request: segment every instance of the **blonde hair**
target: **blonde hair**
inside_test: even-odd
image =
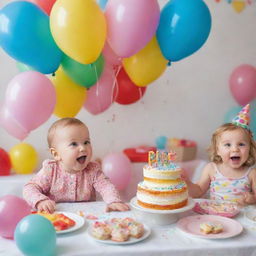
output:
[[[56,121],[52,124],[48,131],[47,139],[49,148],[53,147],[52,146],[53,139],[56,131],[58,129],[61,127],[65,127],[68,126],[73,125],[77,126],[82,125],[86,126],[83,122],[76,118],[72,118],[68,117],[67,118],[63,118]]]
[[[209,156],[211,161],[217,164],[222,163],[222,159],[221,158],[217,153],[217,145],[219,136],[224,132],[229,131],[240,130],[244,132],[248,137],[250,146],[248,159],[247,160],[243,165],[243,166],[247,166],[249,167],[255,164],[256,160],[256,145],[254,139],[253,141],[253,136],[251,131],[247,129],[243,128],[232,123],[226,123],[219,127],[213,134],[211,140],[211,144],[209,148],[208,149]]]

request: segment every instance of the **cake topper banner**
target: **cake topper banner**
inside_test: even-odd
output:
[[[175,159],[176,157],[176,153],[174,152],[162,152],[156,151],[156,153],[153,151],[149,151],[148,154],[148,162],[149,166],[155,166],[153,167],[160,166],[167,166],[171,164]]]

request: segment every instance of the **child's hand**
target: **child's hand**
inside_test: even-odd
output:
[[[238,204],[242,206],[248,205],[250,204],[254,204],[256,202],[256,198],[254,194],[250,192],[246,192],[244,193],[239,193],[240,196],[241,194],[241,198],[238,199]]]
[[[106,210],[106,212],[115,211],[126,211],[130,210],[130,208],[127,204],[123,203],[110,203],[112,204],[108,204]]]
[[[36,207],[38,211],[44,211],[48,213],[52,213],[54,212],[56,207],[56,203],[52,200],[42,200],[44,201],[40,201],[37,205]]]

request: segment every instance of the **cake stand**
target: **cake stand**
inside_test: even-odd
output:
[[[193,199],[191,198],[188,199],[188,204],[185,206],[181,208],[172,210],[156,210],[144,208],[137,204],[137,198],[135,197],[131,199],[130,204],[135,214],[138,219],[151,225],[168,225],[174,223],[178,220],[178,214],[191,210],[194,207],[195,203]]]

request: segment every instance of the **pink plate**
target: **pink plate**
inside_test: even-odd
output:
[[[199,238],[214,239],[223,239],[233,237],[241,233],[243,229],[242,225],[238,222],[236,220],[225,217],[214,215],[193,215],[195,216],[190,216],[180,219],[177,223],[177,227],[182,231],[188,234]],[[200,230],[200,224],[204,222],[215,222],[219,223],[223,226],[223,230],[221,233],[215,234],[203,234]]]
[[[217,215],[225,217],[233,217],[237,215],[240,211],[240,207],[237,204],[229,202],[224,202],[226,201],[221,202],[212,200],[202,199],[195,199],[196,203],[193,209],[196,212],[202,214]]]

